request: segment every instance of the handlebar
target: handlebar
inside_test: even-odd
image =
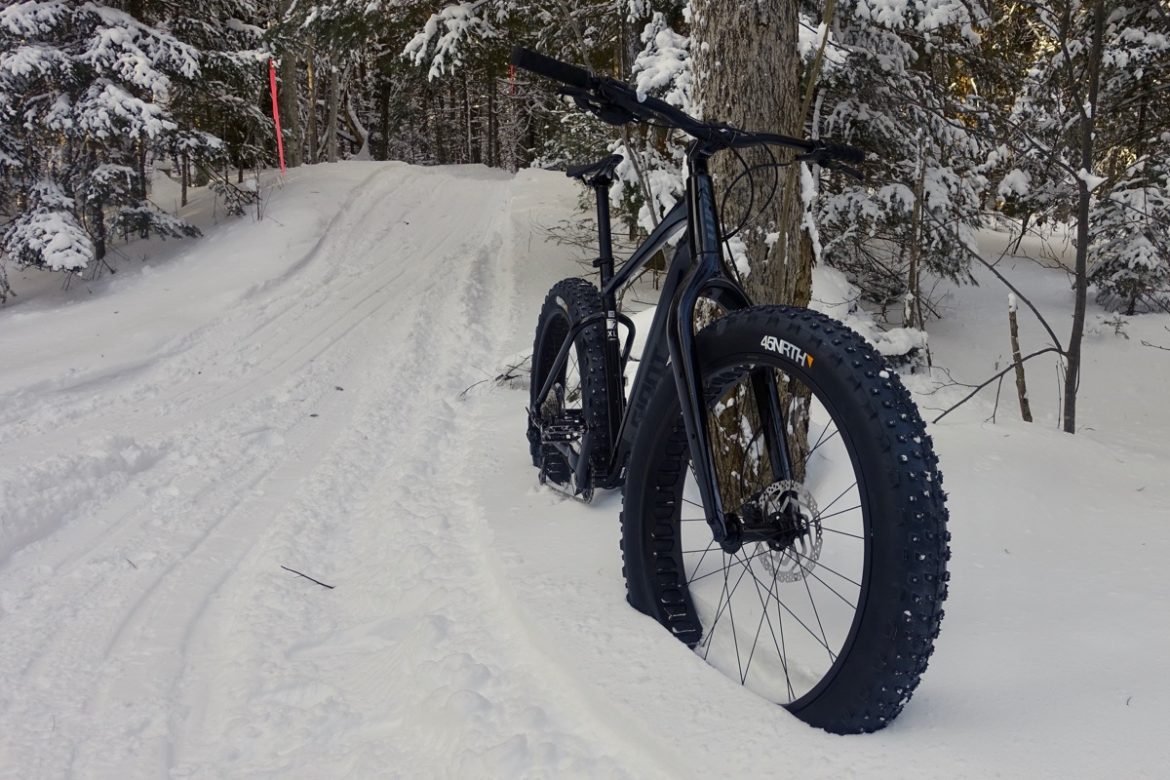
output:
[[[584,69],[518,46],[512,49],[511,62],[516,66],[567,85],[561,92],[572,97],[580,107],[597,115],[605,121],[616,124],[638,121],[657,121],[682,131],[708,144],[715,149],[753,146],[765,144],[780,145],[800,151],[799,159],[822,164],[834,160],[858,164],[864,162],[865,151],[847,145],[817,140],[805,140],[772,133],[755,133],[725,125],[706,123],[657,98],[648,96],[640,98],[629,85],[611,78],[599,77]],[[856,172],[842,166],[841,169],[852,174]]]
[[[596,79],[590,72],[582,68],[554,59],[533,51],[518,46],[513,48],[511,58],[511,64],[537,74],[579,89],[588,91],[593,89]]]

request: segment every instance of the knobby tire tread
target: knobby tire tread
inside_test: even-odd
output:
[[[834,733],[872,732],[882,728],[895,718],[913,694],[932,654],[947,594],[949,541],[942,477],[929,435],[913,401],[897,375],[862,337],[837,321],[810,310],[784,306],[760,306],[731,313],[705,328],[698,336],[701,366],[709,366],[732,350],[747,360],[762,335],[775,334],[817,356],[816,373],[830,375],[834,407],[845,408],[851,438],[859,441],[860,458],[877,461],[858,464],[872,482],[866,489],[885,516],[871,518],[871,564],[861,622],[845,661],[819,696],[792,711],[803,720]],[[691,607],[679,558],[666,551],[675,514],[690,455],[673,382],[660,387],[633,448],[623,498],[621,547],[628,602],[653,617],[692,647],[700,640],[702,629]]]
[[[535,334],[530,392],[530,406],[543,383],[568,331],[568,326],[603,310],[600,293],[592,284],[582,278],[568,278],[557,283],[550,290],[541,308]],[[592,434],[589,453],[580,453],[589,458],[592,474],[604,471],[609,452],[608,429],[608,393],[605,374],[605,332],[603,321],[585,328],[578,336],[573,347],[576,351],[582,391],[582,410],[586,425]],[[534,466],[541,466],[541,445],[538,432],[530,422],[527,433]],[[566,327],[559,329],[562,322]]]

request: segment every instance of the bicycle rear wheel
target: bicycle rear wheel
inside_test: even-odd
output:
[[[603,311],[600,294],[589,282],[577,277],[559,281],[549,292],[539,315],[534,342],[530,390],[530,407],[537,419],[529,419],[527,432],[533,463],[540,471],[541,478],[563,486],[572,485],[573,468],[572,460],[586,458],[592,469],[602,469],[608,452],[608,393],[605,377],[604,349],[605,341],[604,329],[600,324],[586,328],[579,333],[570,347],[566,363],[556,369],[556,359],[573,325]],[[557,426],[576,434],[556,445],[542,442],[542,431],[550,426]],[[538,405],[536,396],[550,376],[554,374],[552,391]],[[593,484],[573,485],[579,496],[587,500],[592,497]]]
[[[943,613],[949,553],[944,495],[932,445],[909,394],[875,351],[844,325],[806,310],[771,305],[731,313],[698,334],[701,367],[707,388],[708,424],[724,509],[764,524],[765,536],[727,554],[711,538],[694,477],[674,383],[659,388],[633,449],[623,496],[622,544],[628,601],[652,616],[724,674],[812,724],[837,733],[873,732],[890,722],[905,705],[926,667]],[[791,472],[782,480],[770,460],[760,389],[770,381],[781,400]]]

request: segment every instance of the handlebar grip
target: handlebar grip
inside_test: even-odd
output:
[[[827,155],[833,159],[855,164],[862,164],[865,160],[865,151],[848,145],[829,142],[823,142],[822,147]]]
[[[595,80],[591,73],[584,69],[546,56],[518,46],[512,49],[511,58],[511,63],[516,66],[532,72],[583,90],[592,90]]]

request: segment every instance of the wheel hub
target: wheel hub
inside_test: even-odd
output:
[[[766,542],[767,551],[759,551],[765,566],[778,582],[795,582],[806,578],[815,567],[822,549],[822,528],[814,497],[804,485],[792,480],[780,480],[766,487],[757,499],[764,521],[771,532]]]

